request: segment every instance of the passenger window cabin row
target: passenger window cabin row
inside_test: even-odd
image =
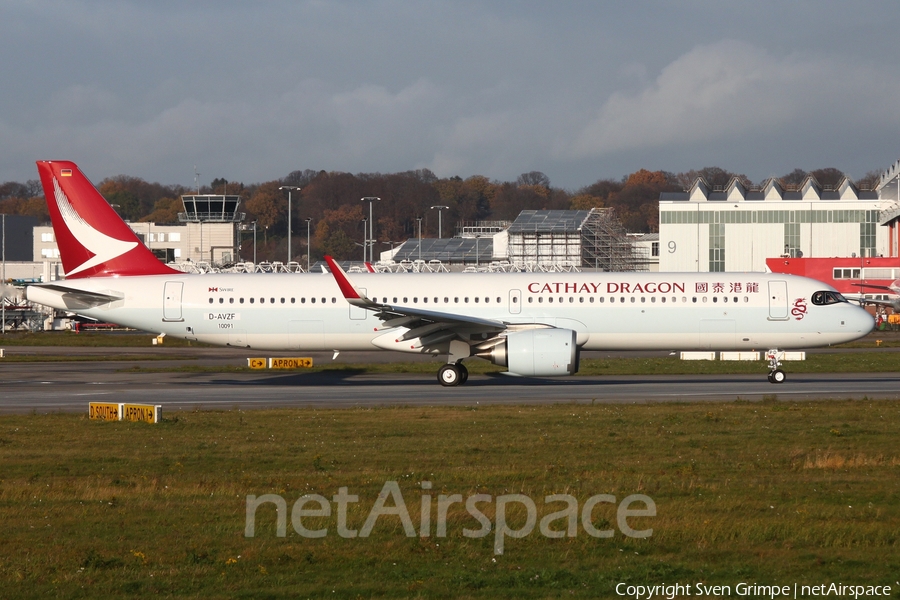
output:
[[[294,297],[289,298],[261,297],[238,298],[228,297],[227,304],[239,303],[260,304],[296,304],[298,299]],[[452,303],[450,297],[443,297],[443,304],[481,304],[491,304],[491,297],[465,297],[453,297]],[[630,302],[634,303],[647,303],[647,296],[609,296],[609,304]],[[329,298],[322,297],[299,297],[299,304],[329,304]],[[410,297],[380,297],[381,304],[410,304]],[[711,296],[711,303],[718,303],[721,298],[721,303],[739,303],[741,299],[737,296],[732,297],[724,296]],[[587,296],[587,303],[607,303],[607,296]],[[825,292],[819,292],[823,300],[827,298],[827,302],[814,297],[813,303],[830,303],[837,302],[833,296],[825,296]],[[668,302],[679,303],[679,297],[675,296],[659,296],[659,303],[664,304]],[[545,296],[528,296],[527,303],[533,303],[544,303]],[[553,296],[546,296],[547,303],[566,303],[566,297],[562,296],[555,300]],[[710,297],[706,296],[693,296],[690,303],[709,302]],[[657,296],[648,296],[651,304],[657,303]],[[412,304],[419,304],[420,297],[411,297]],[[568,303],[575,303],[576,296],[568,296]],[[218,297],[218,304],[226,303],[226,297]],[[426,305],[430,301],[428,297],[422,297],[421,302]],[[585,303],[585,296],[577,296],[579,303]],[[688,303],[688,297],[681,296],[680,303]],[[330,297],[330,304],[337,304],[337,297]],[[440,304],[440,297],[433,297],[433,304]],[[513,304],[518,303],[519,297],[513,296],[511,300]],[[502,305],[502,298],[498,296],[494,302]],[[749,302],[749,297],[745,296],[741,300],[745,303]],[[210,296],[209,303],[214,304],[216,299]],[[374,301],[378,302],[379,298],[375,296]]]
[[[294,304],[298,301],[294,296],[288,299],[281,297],[279,302],[276,298],[272,297],[268,298],[264,297],[250,297],[247,299],[240,297],[236,300],[238,304],[245,304],[246,301],[250,304],[267,304],[265,303],[273,304],[280,303],[285,305],[289,299],[290,304]],[[314,305],[318,301],[322,304],[326,304],[329,299],[324,297],[318,299],[315,297],[311,297],[308,302]],[[225,297],[218,297],[218,304],[226,304]],[[230,296],[226,303],[235,304],[236,298]],[[337,297],[332,297],[329,301],[333,304],[337,304]],[[301,304],[305,304],[307,300],[306,296],[299,299]],[[215,298],[209,297],[209,304],[215,304]]]

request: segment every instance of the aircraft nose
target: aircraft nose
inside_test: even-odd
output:
[[[875,327],[875,319],[871,314],[861,307],[852,307],[854,312],[848,323],[853,329],[858,331],[863,335],[870,333]]]

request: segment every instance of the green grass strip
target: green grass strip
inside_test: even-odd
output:
[[[163,424],[96,422],[74,414],[0,416],[0,590],[9,598],[86,597],[245,597],[612,598],[617,583],[794,584],[893,584],[900,567],[900,454],[896,441],[900,401],[833,401],[592,406],[580,405],[278,410],[168,413]],[[633,525],[654,530],[648,539],[632,539],[619,532],[614,504],[598,504],[591,517],[598,527],[616,530],[611,539],[587,536],[579,519],[576,536],[551,539],[534,532],[520,539],[506,538],[504,555],[493,554],[494,537],[468,538],[461,532],[480,527],[461,503],[449,507],[447,536],[407,537],[398,517],[381,516],[369,538],[337,536],[335,516],[304,518],[306,528],[328,528],[325,538],[300,537],[290,525],[290,507],[304,494],[320,494],[330,501],[342,486],[360,499],[347,510],[347,527],[359,531],[385,482],[397,481],[417,533],[421,522],[422,481],[430,481],[432,524],[439,494],[526,495],[536,501],[539,519],[564,506],[544,504],[547,494],[571,494],[580,506],[595,494],[646,494],[656,502],[657,516],[632,519]],[[258,509],[255,538],[244,538],[246,495],[276,494],[287,501],[287,537],[277,537],[273,504]],[[525,515],[511,510],[510,526],[522,527]],[[496,518],[492,503],[481,506],[488,519]]]

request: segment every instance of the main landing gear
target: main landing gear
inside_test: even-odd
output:
[[[765,354],[769,362],[769,370],[768,379],[770,383],[777,384],[783,383],[786,379],[786,375],[784,371],[780,369],[781,363],[780,359],[783,355],[783,352],[777,349],[772,349]]]
[[[447,387],[457,386],[465,383],[468,378],[468,370],[461,362],[446,364],[439,369],[437,377],[441,385]]]

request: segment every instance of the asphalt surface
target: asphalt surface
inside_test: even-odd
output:
[[[169,410],[287,407],[344,407],[500,404],[581,403],[618,403],[759,400],[775,398],[782,400],[900,398],[900,359],[897,373],[849,374],[791,374],[790,363],[784,365],[789,379],[779,386],[768,383],[763,365],[758,375],[690,375],[574,377],[547,379],[518,378],[499,375],[472,375],[465,385],[447,389],[438,384],[435,375],[405,374],[369,374],[350,370],[318,373],[263,371],[248,373],[137,373],[125,371],[135,366],[163,368],[188,364],[207,366],[246,366],[247,353],[225,348],[85,348],[5,347],[7,357],[18,353],[54,355],[73,354],[105,356],[112,360],[85,362],[49,362],[19,363],[0,360],[0,413],[86,411],[89,401],[159,404]],[[440,361],[426,357],[408,357],[386,352],[344,353],[332,362],[332,353],[309,353],[317,365],[330,364],[420,360],[435,362],[435,372]],[[667,356],[667,352],[625,353],[584,353],[591,358],[618,356]],[[149,358],[135,361],[114,360],[124,354]]]

